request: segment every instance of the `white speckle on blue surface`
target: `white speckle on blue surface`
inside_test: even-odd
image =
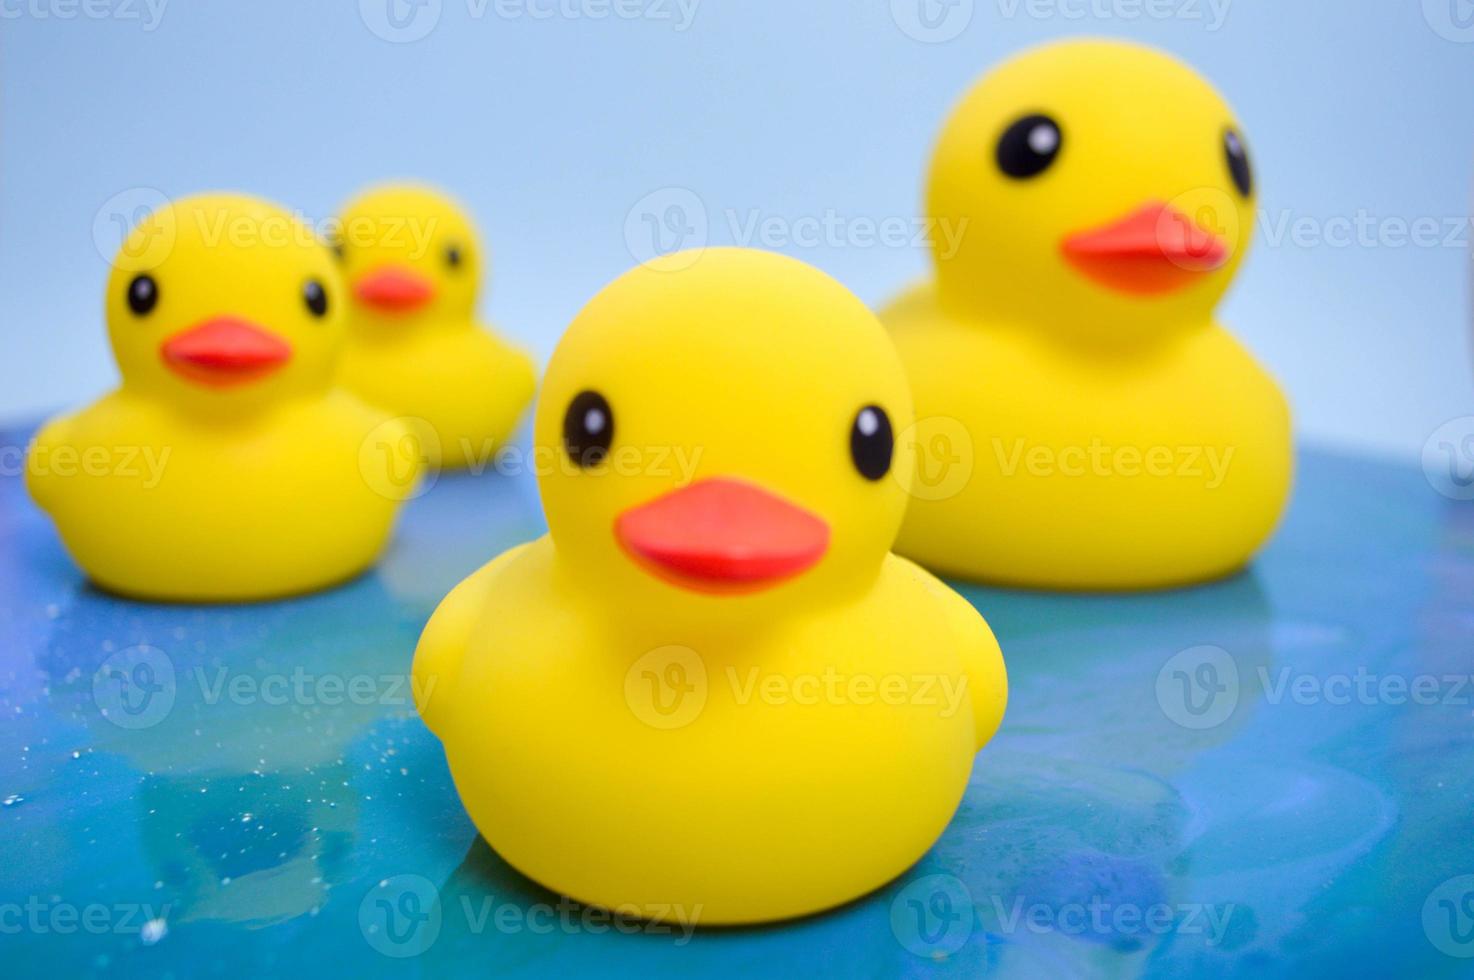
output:
[[[140,940],[146,946],[152,946],[164,938],[168,932],[167,922],[162,918],[154,918],[143,924],[140,930]]]

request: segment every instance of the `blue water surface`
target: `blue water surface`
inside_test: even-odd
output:
[[[0,942],[10,976],[238,976],[280,970],[363,976],[746,974],[888,976],[1471,975],[1474,965],[1474,506],[1434,494],[1419,471],[1310,452],[1303,455],[1294,505],[1272,545],[1247,573],[1202,588],[1138,596],[1044,595],[959,585],[995,627],[1008,659],[1012,696],[1002,732],[979,756],[963,806],[931,853],[894,883],[834,913],[756,929],[699,929],[616,920],[565,901],[517,874],[481,841],[459,804],[439,745],[415,716],[406,675],[417,634],[442,594],[485,559],[543,530],[533,482],[523,475],[447,476],[409,505],[393,548],[378,570],[340,589],[294,601],[241,607],[154,606],[117,599],[88,587],[13,474],[0,478]]]

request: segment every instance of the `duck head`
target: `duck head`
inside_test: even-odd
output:
[[[350,328],[355,334],[395,340],[427,326],[469,326],[474,311],[483,267],[483,254],[475,229],[465,212],[447,196],[424,187],[397,185],[372,189],[350,202],[340,217],[334,243],[350,293]]]
[[[212,194],[181,198],[144,217],[131,231],[114,261],[107,288],[106,314],[111,344],[125,386],[202,413],[234,411],[329,387],[342,341],[342,285],[330,253],[301,220],[274,204],[242,195]]]
[[[943,251],[947,236],[935,235],[934,255],[944,304],[995,319],[1124,339],[1207,321],[1245,256],[1253,228],[1254,184],[1246,143],[1236,117],[1211,86],[1188,66],[1158,51],[1122,41],[1075,40],[1038,47],[1000,66],[965,95],[945,124],[931,167],[926,207],[933,222],[947,222],[957,244]]]
[[[879,322],[857,299],[831,278],[796,260],[753,250],[724,248],[678,254],[633,269],[605,288],[576,317],[552,357],[536,413],[535,442],[543,504],[558,554],[572,575],[630,609],[679,610],[722,622],[776,607],[831,597],[873,581],[899,527],[912,463],[900,435],[911,425],[911,400],[897,355]]]

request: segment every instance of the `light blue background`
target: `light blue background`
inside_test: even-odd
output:
[[[1466,222],[1474,157],[1474,26],[1470,0],[1384,2],[1212,0],[1166,0],[954,0],[945,43],[924,43],[908,35],[919,0],[801,3],[784,0],[697,0],[689,24],[675,0],[618,0],[621,9],[650,8],[649,18],[595,17],[614,0],[428,0],[412,30],[433,29],[409,44],[378,37],[388,0],[206,2],[165,0],[158,19],[138,0],[0,0],[0,292],[6,357],[0,358],[0,417],[22,418],[97,395],[115,378],[99,317],[106,260],[94,243],[94,221],[119,192],[152,187],[170,196],[223,187],[261,193],[322,219],[362,184],[414,174],[450,188],[470,204],[496,257],[486,314],[544,358],[583,300],[633,262],[625,224],[636,202],[666,187],[688,188],[704,203],[714,244],[754,217],[880,219],[915,215],[923,166],[940,119],[972,78],[1003,56],[1035,41],[1079,32],[1129,36],[1160,45],[1196,63],[1236,104],[1254,148],[1266,221],[1223,315],[1288,386],[1304,438],[1412,459],[1441,422],[1472,413],[1468,230],[1454,247],[1397,247],[1389,236],[1369,247],[1268,241],[1264,230],[1295,219]],[[927,268],[920,249],[842,242],[782,248],[827,270],[874,304]]]

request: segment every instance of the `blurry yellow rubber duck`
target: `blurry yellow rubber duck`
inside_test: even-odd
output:
[[[274,205],[244,196],[204,195],[177,200],[143,219],[131,232],[112,267],[105,300],[109,336],[122,379],[120,387],[86,409],[46,424],[30,448],[26,478],[34,499],[51,515],[69,552],[93,580],[111,591],[154,599],[201,601],[262,599],[316,589],[350,577],[374,563],[389,536],[398,498],[370,473],[376,442],[392,444],[408,434],[402,425],[334,384],[343,337],[343,288],[330,252],[301,221]]]
[[[1048,44],[1008,61],[966,94],[945,125],[931,167],[926,213],[948,235],[934,234],[936,278],[903,294],[881,313],[901,352],[917,402],[918,486],[896,548],[934,569],[969,578],[1047,588],[1129,589],[1167,586],[1225,575],[1246,563],[1271,532],[1285,505],[1293,475],[1289,412],[1277,384],[1212,315],[1247,251],[1254,221],[1254,188],[1247,147],[1232,113],[1211,86],[1183,63],[1156,51],[1129,43],[1085,40]]]
[[[911,418],[910,396],[893,348],[874,316],[832,279],[795,260],[748,249],[678,254],[629,272],[599,293],[575,319],[552,359],[535,418],[535,447],[549,460],[539,479],[550,535],[501,555],[457,587],[434,614],[415,653],[414,676],[422,717],[444,743],[459,794],[488,843],[522,873],[579,900],[651,918],[673,914],[707,924],[778,919],[823,909],[861,895],[903,871],[934,843],[962,798],[976,750],[995,732],[1005,707],[1006,681],[1000,651],[987,625],[968,603],[914,564],[887,552],[904,511],[912,463],[892,438]]]
[[[416,186],[387,186],[367,192],[349,204],[341,216],[337,245],[350,291],[349,342],[343,369],[346,383],[368,401],[413,420],[423,420],[432,432],[425,455],[447,469],[490,465],[497,448],[509,437],[534,394],[535,374],[530,358],[475,322],[479,286],[487,263],[475,230],[466,214],[444,195]]]

